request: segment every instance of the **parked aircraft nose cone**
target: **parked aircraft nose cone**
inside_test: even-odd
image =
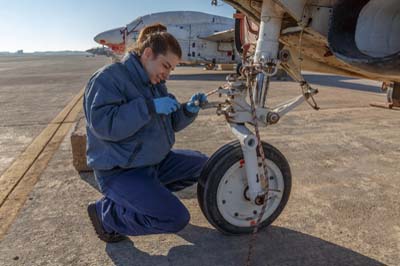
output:
[[[100,33],[94,37],[94,41],[98,43],[103,45],[109,43],[119,43],[123,42],[123,31],[125,27],[119,27],[121,28],[117,28]]]

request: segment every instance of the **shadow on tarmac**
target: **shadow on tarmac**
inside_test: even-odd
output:
[[[246,265],[248,245],[251,236],[227,236],[223,235],[216,230],[192,225],[189,225],[181,232],[177,234],[191,244],[171,248],[166,256],[160,255],[151,255],[134,247],[134,242],[129,239],[119,243],[111,244],[107,244],[106,251],[116,266],[138,265],[143,266],[158,265],[191,266],[210,265],[214,266],[241,265]],[[282,265],[355,265],[370,266],[384,265],[380,262],[348,249],[312,236],[281,227],[271,226],[268,229],[258,234],[256,239],[257,241],[253,253],[251,266]]]
[[[203,74],[175,74],[171,75],[169,80],[188,81],[218,81],[225,82],[227,74],[226,73],[206,72]],[[233,70],[232,73],[234,73]]]
[[[151,255],[135,247],[133,237],[119,243],[107,244],[106,252],[116,266],[151,266],[155,265],[182,266],[201,266],[205,265],[220,266],[227,266],[246,265],[246,261],[250,236],[226,236],[214,229],[189,224],[185,229],[177,234],[190,244],[170,248],[167,256],[161,255]],[[294,265],[322,265],[326,266],[331,265],[375,266],[384,264],[358,253],[316,237],[285,228],[272,225],[257,235],[252,258],[251,266],[283,265],[287,266]],[[94,188],[98,189],[93,173],[89,172],[81,172],[80,175],[82,179]],[[196,185],[179,193],[179,198],[196,198]]]
[[[106,252],[116,266],[138,265],[143,266],[163,265],[174,266],[197,266],[210,265],[215,266],[246,265],[246,261],[250,236],[226,236],[214,229],[189,224],[185,229],[177,234],[190,244],[170,248],[167,256],[161,255],[152,255],[142,251],[134,246],[134,238],[113,244],[107,244]],[[271,226],[257,235],[251,266],[283,265],[287,266],[294,265],[305,265],[309,266],[316,265],[350,265],[375,266],[384,264],[358,253],[316,237],[278,226]],[[97,190],[98,186],[92,172],[80,172],[81,179]],[[179,198],[196,198],[196,186],[192,186],[178,193]]]
[[[94,175],[93,172],[79,172],[80,178],[87,183],[92,187],[95,189],[100,192],[99,188],[98,186]]]
[[[347,89],[367,92],[382,93],[383,93],[378,86],[361,84],[353,82],[351,81],[357,80],[356,78],[352,78],[339,76],[325,75],[321,75],[305,74],[304,76],[305,80],[313,85],[329,86],[333,87],[337,87],[343,89]]]
[[[134,242],[135,236],[119,243],[107,244],[105,251],[116,266],[132,265],[145,266],[162,265],[193,266],[208,265],[212,266],[223,265],[246,265],[246,261],[250,236],[226,236],[214,229],[190,224],[177,235],[190,243],[171,248],[166,256],[162,255],[151,255],[135,247]],[[257,235],[252,258],[251,266],[283,265],[385,265],[378,261],[346,248],[337,245],[316,237],[285,228],[272,225]],[[92,172],[80,172],[81,179],[98,190],[96,181]],[[180,198],[196,198],[196,185],[177,193]]]
[[[368,85],[351,82],[358,79],[354,78],[338,76],[326,75],[322,75],[304,74],[304,79],[313,85],[327,86],[360,91],[369,92],[379,93],[383,93],[378,86]],[[175,74],[171,76],[170,80],[174,80],[195,81],[193,80],[202,81],[206,80],[211,81],[221,81],[221,85],[225,82],[227,73],[221,74],[217,73],[213,72],[214,73],[194,74]],[[290,77],[285,77],[283,82],[287,81],[291,81]],[[271,79],[276,81],[276,78]]]

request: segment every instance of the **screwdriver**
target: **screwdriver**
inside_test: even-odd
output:
[[[207,104],[209,102],[201,102],[201,104],[199,100],[196,100],[194,103],[195,106],[200,106],[198,107],[204,108]],[[212,95],[218,92],[219,89],[221,89],[221,87],[218,88],[210,91],[205,94],[207,97]]]

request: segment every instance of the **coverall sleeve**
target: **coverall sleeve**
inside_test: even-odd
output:
[[[171,116],[172,124],[174,131],[177,132],[185,128],[193,122],[197,116],[197,113],[192,113],[186,110],[186,103],[183,103],[177,111],[173,112]],[[175,99],[175,95],[169,94],[169,96]]]
[[[86,115],[89,128],[98,138],[109,141],[119,141],[131,136],[137,132],[146,124],[151,120],[151,115],[154,110],[154,104],[150,101],[146,100],[142,95],[129,101],[127,101],[115,84],[110,81],[107,85],[96,79],[90,86],[85,94],[85,108],[87,115]]]

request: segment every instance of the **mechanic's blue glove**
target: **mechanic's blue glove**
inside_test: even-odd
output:
[[[169,97],[163,97],[159,98],[155,98],[153,101],[155,106],[156,113],[161,114],[167,115],[171,113],[176,111],[180,106],[179,101],[178,103],[176,99]]]
[[[201,106],[207,103],[207,96],[203,93],[197,93],[193,95],[187,103],[186,106],[186,110],[192,113],[196,113],[199,112]]]

